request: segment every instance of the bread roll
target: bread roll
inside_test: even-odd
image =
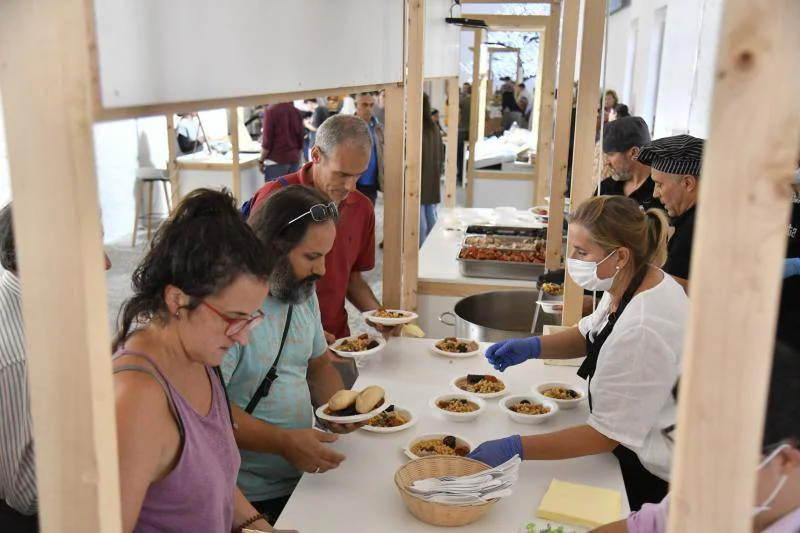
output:
[[[333,411],[340,411],[349,407],[355,403],[357,398],[359,395],[357,391],[347,390],[338,390],[330,399],[328,403],[329,409]]]
[[[383,401],[385,392],[384,389],[378,386],[370,386],[363,390],[356,399],[356,411],[361,414],[368,413],[374,409]]]

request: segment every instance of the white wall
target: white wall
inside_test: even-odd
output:
[[[168,154],[165,117],[153,117],[135,120],[127,120],[97,124],[93,127],[94,133],[96,173],[106,242],[117,241],[130,235],[133,227],[134,207],[134,185],[136,168],[140,166],[152,166],[165,167]],[[12,199],[2,107],[0,105],[0,207]],[[155,198],[160,202],[160,196],[157,192]],[[157,209],[162,208],[159,202]]]
[[[606,68],[606,87],[617,91],[635,115],[655,113],[654,138],[685,132],[704,138],[708,131],[708,117],[714,78],[714,70],[721,17],[722,0],[631,0],[631,5],[611,16],[608,25],[608,42]],[[666,19],[658,87],[654,107],[648,109],[646,103],[647,89],[654,81],[652,58],[653,47],[657,45],[652,38],[657,23],[656,14],[658,10],[666,6]],[[625,99],[626,62],[633,24],[639,25],[633,66],[632,92]],[[696,70],[694,64],[699,48],[700,52]]]

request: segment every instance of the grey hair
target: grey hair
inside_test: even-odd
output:
[[[354,115],[347,115],[337,114],[324,121],[317,131],[315,139],[315,144],[323,154],[329,156],[340,146],[346,144],[353,147],[361,148],[366,152],[371,153],[373,145],[372,137],[369,127],[363,119]]]
[[[12,219],[12,209],[11,202],[0,210],[0,263],[4,269],[16,273],[17,271],[17,258],[15,244],[13,220]]]

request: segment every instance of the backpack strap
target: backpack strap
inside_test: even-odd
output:
[[[273,363],[266,375],[256,390],[253,396],[244,410],[251,415],[261,400],[269,395],[272,384],[278,379],[277,368],[285,343],[290,327],[294,307],[290,305],[288,309],[279,350]]]

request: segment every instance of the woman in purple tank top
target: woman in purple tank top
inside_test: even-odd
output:
[[[235,200],[228,194],[202,189],[190,193],[158,231],[148,252],[133,274],[133,294],[120,311],[119,331],[114,344],[115,391],[122,503],[123,529],[126,533],[180,533],[189,532],[227,533],[245,528],[261,531],[275,531],[250,504],[235,485],[240,462],[225,392],[216,368],[231,345],[247,343],[250,330],[264,318],[258,310],[268,292],[267,281],[272,267],[259,240],[239,217]]]

